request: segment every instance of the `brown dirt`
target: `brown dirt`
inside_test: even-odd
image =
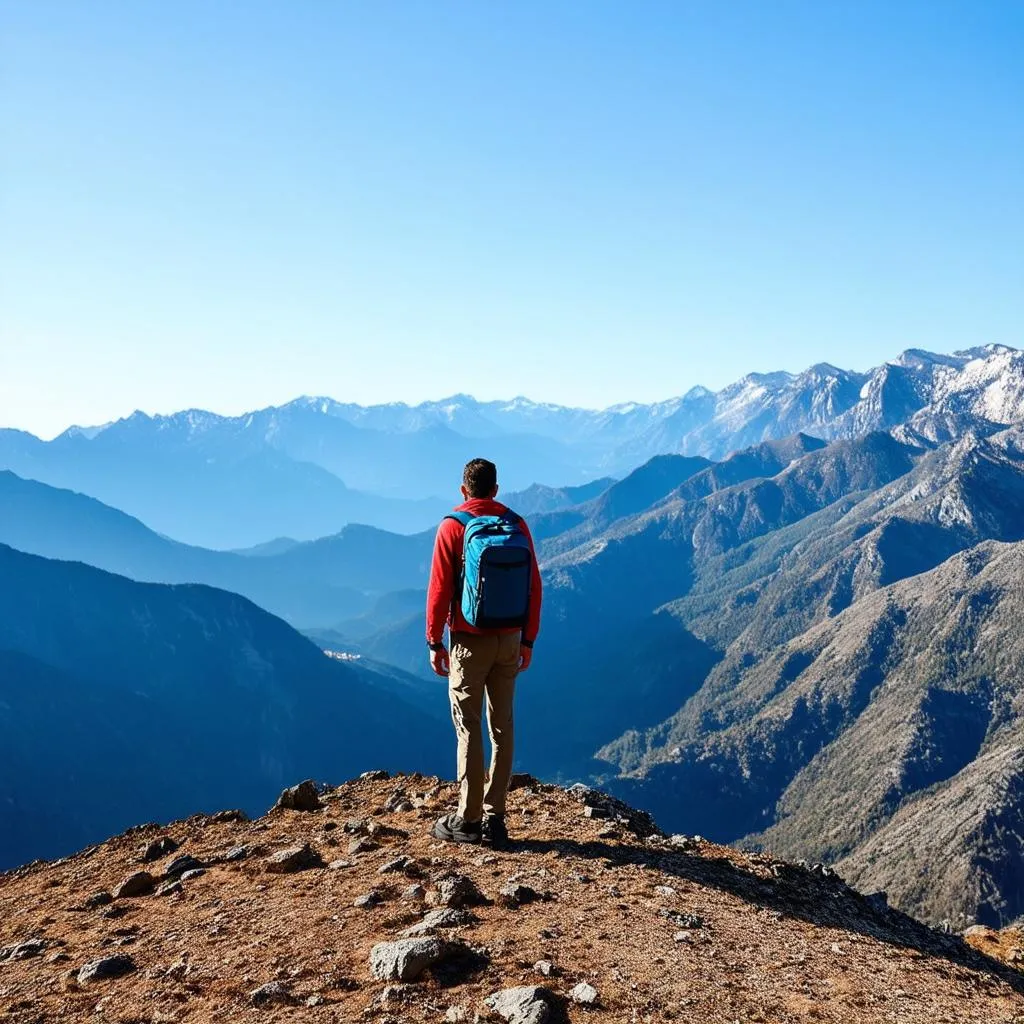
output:
[[[563,997],[580,981],[590,981],[600,992],[600,1008],[567,1007],[570,1021],[813,1022],[1024,1022],[1024,976],[1000,960],[1021,939],[961,939],[936,933],[894,911],[878,910],[836,880],[701,841],[691,851],[676,850],[661,836],[644,840],[622,824],[585,817],[580,801],[557,787],[535,785],[512,792],[508,823],[520,846],[510,852],[442,844],[429,837],[430,822],[453,801],[453,786],[414,776],[346,783],[327,795],[321,812],[278,811],[250,824],[199,817],[167,826],[146,825],[60,862],[35,864],[0,877],[0,948],[38,937],[48,945],[38,957],[0,962],[0,1020],[14,1024],[56,1021],[137,1022],[240,1021],[440,1021],[452,1005],[486,1017],[485,996],[502,987],[541,983]],[[481,962],[467,972],[439,971],[407,986],[371,980],[369,948],[419,920],[426,904],[400,897],[413,879],[376,870],[401,853],[415,858],[429,899],[433,878],[451,869],[469,875],[491,899],[512,876],[553,898],[509,910],[495,902],[473,909],[476,922],[454,934],[481,951]],[[122,899],[99,909],[80,909],[91,893],[112,889],[140,864],[141,848],[166,833],[181,843],[181,852],[208,862],[238,844],[257,848],[242,862],[212,864],[204,876],[184,881],[182,894]],[[265,859],[279,848],[308,841],[325,860],[351,859],[348,869],[313,868],[293,874],[267,874]],[[80,984],[73,978],[84,963],[115,952],[132,955],[138,970],[117,980]],[[349,857],[345,823],[360,817],[409,833],[378,837],[381,848]],[[252,1006],[248,993],[271,980],[282,980],[297,1004],[264,1008]],[[673,940],[680,927],[660,911],[700,916],[704,926],[689,929],[690,941]],[[353,900],[376,886],[386,898],[373,910],[354,907]],[[413,810],[384,812],[396,789],[419,805]],[[555,964],[557,976],[545,979],[532,966],[542,959]],[[125,909],[122,917],[105,918],[111,907]]]

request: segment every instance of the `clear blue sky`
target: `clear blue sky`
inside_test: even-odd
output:
[[[49,435],[71,423],[101,422],[139,408],[160,413],[194,405],[234,413],[312,392],[354,401],[419,400],[466,390],[484,399],[517,394],[586,406],[667,397],[698,383],[716,388],[752,369],[799,368],[822,359],[862,369],[913,345],[944,350],[987,342],[1024,344],[1024,4],[1015,2],[682,2],[450,2],[446,0],[67,2],[1,0],[0,422]]]

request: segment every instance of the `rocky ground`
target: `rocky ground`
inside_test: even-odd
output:
[[[446,845],[431,839],[428,825],[453,801],[453,786],[419,776],[387,779],[375,773],[318,795],[311,786],[289,791],[282,806],[254,823],[234,812],[139,828],[59,862],[34,864],[0,877],[0,1020],[14,1024],[57,1021],[142,1022],[230,1021],[373,1022],[507,1020],[514,1024],[572,1021],[814,1022],[1024,1022],[1024,979],[1012,962],[1020,955],[1020,934],[979,932],[966,938],[941,934],[848,889],[831,873],[744,854],[691,837],[663,837],[645,816],[582,788],[567,791],[521,778],[512,796],[508,823],[518,843],[509,851]]]

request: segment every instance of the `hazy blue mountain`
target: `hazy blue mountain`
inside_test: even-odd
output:
[[[433,772],[449,766],[451,747],[444,698],[391,668],[383,672],[330,658],[284,623],[243,598],[207,587],[141,584],[79,564],[47,560],[0,546],[0,859],[0,867],[68,852],[138,822],[238,806],[253,812],[266,809],[282,786],[304,776],[342,778],[376,766]]]
[[[0,466],[40,481],[79,490],[135,515],[160,532],[212,548],[243,548],[284,536],[308,541],[354,521],[407,533],[428,528],[457,492],[460,466],[471,457],[486,456],[500,464],[504,493],[516,493],[539,482],[574,487],[604,476],[622,477],[658,454],[678,454],[720,461],[731,452],[800,433],[829,441],[892,428],[908,443],[928,447],[972,432],[983,435],[1024,420],[1024,353],[995,345],[946,356],[911,350],[863,374],[820,363],[798,374],[779,372],[750,374],[716,393],[696,387],[681,397],[651,404],[628,403],[597,411],[561,407],[520,398],[507,402],[478,402],[464,394],[411,407],[400,403],[365,408],[312,397],[231,418],[196,410],[152,418],[140,413],[100,428],[74,428],[49,443],[17,431],[0,431]],[[523,496],[532,512],[542,512],[540,492]]]
[[[110,426],[91,438],[75,430],[48,442],[26,443],[23,435],[0,434],[0,466],[21,476],[85,493],[141,519],[158,532],[210,548],[235,548],[258,544],[279,535],[311,539],[334,533],[347,523],[362,522],[405,533],[428,527],[444,509],[447,502],[378,497],[353,490],[321,466],[296,460],[273,447],[221,426],[226,420],[192,412],[177,417],[152,419],[138,414]]]
[[[586,484],[576,486],[554,487],[535,483],[523,491],[509,493],[502,491],[500,499],[523,516],[531,516],[542,513],[549,513],[571,508],[584,503],[599,496],[617,482],[612,477],[603,477]]]
[[[79,561],[141,581],[172,583],[204,583],[240,593],[300,627],[327,627],[366,613],[380,596],[422,584],[428,570],[434,531],[409,537],[362,526],[348,526],[335,535],[315,541],[277,543],[251,555],[214,551],[178,543],[153,532],[134,518],[83,495],[23,479],[7,471],[0,471],[0,543],[49,558]]]

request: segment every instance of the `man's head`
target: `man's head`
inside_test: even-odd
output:
[[[467,463],[464,469],[463,481],[461,489],[463,496],[466,500],[474,498],[494,498],[498,490],[496,464],[487,460],[478,458]]]

